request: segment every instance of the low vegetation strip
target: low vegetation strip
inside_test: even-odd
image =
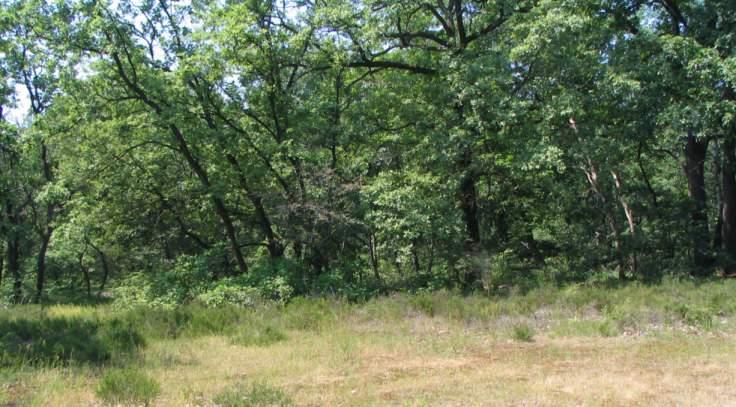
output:
[[[20,306],[0,311],[0,354],[3,362],[0,372],[0,405],[158,405],[244,406],[259,405],[359,405],[392,404],[428,405],[537,404],[652,404],[716,405],[736,401],[736,352],[733,348],[736,306],[734,281],[702,282],[669,281],[657,286],[633,284],[615,288],[586,285],[541,288],[525,293],[512,292],[493,297],[442,292],[394,295],[357,303],[321,298],[298,298],[286,303],[263,303],[253,307],[186,305],[171,309],[150,307],[122,309],[109,306]]]

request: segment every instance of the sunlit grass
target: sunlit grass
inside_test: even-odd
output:
[[[736,403],[735,295],[735,282],[692,283],[668,282],[661,286],[632,285],[613,289],[584,285],[560,289],[546,288],[500,298],[464,297],[448,292],[378,298],[359,305],[330,300],[299,300],[285,307],[273,306],[255,310],[186,308],[179,311],[116,311],[108,306],[92,307],[64,306],[18,308],[4,311],[0,318],[26,319],[55,318],[107,321],[115,318],[129,322],[145,335],[146,343],[132,358],[84,364],[17,366],[0,371],[0,404],[41,406],[98,405],[102,402],[96,392],[105,374],[112,369],[129,368],[158,383],[160,390],[152,405],[216,405],[216,401],[275,400],[284,405],[485,405],[489,404],[578,405],[626,405],[635,404],[720,405]]]

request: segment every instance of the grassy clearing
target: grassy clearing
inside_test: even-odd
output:
[[[736,322],[736,281],[700,283],[670,281],[658,286],[630,285],[618,288],[584,286],[539,289],[525,294],[511,293],[504,297],[461,296],[445,292],[385,297],[358,304],[322,299],[298,299],[285,306],[267,305],[255,309],[186,307],[175,310],[115,310],[108,307],[22,307],[0,311],[0,351],[5,355],[0,370],[0,405],[62,406],[69,405],[134,404],[212,406],[309,405],[483,405],[487,404],[596,405],[664,404],[719,405],[736,403]],[[97,337],[95,354],[79,353],[79,343]],[[85,327],[92,335],[82,338],[59,327]],[[45,341],[25,331],[49,335]]]

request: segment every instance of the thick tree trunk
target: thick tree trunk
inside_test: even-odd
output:
[[[41,239],[41,243],[37,257],[36,293],[35,294],[34,301],[36,304],[40,303],[42,299],[45,280],[46,268],[46,256],[48,248],[53,232],[53,228],[48,225],[45,231],[40,237]]]
[[[703,275],[707,274],[712,261],[708,253],[708,244],[709,238],[707,214],[706,212],[707,204],[704,169],[704,163],[706,158],[708,139],[699,140],[689,131],[685,149],[685,174],[687,179],[689,195],[692,201],[691,218],[691,234],[693,253],[693,259],[697,275]]]
[[[721,241],[725,256],[725,269],[726,273],[730,274],[736,271],[736,181],[735,177],[736,165],[736,158],[735,154],[736,142],[733,140],[726,140],[723,145],[724,164],[722,170],[722,206],[720,222],[721,224]]]

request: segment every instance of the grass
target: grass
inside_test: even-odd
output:
[[[285,306],[267,305],[254,309],[185,307],[175,310],[140,309],[124,311],[102,306],[21,307],[0,311],[3,341],[1,350],[10,355],[8,344],[36,349],[0,368],[0,405],[50,406],[116,404],[257,406],[262,405],[483,405],[488,404],[591,405],[670,404],[693,405],[724,405],[736,403],[736,330],[736,281],[692,282],[669,281],[657,286],[632,284],[616,288],[581,285],[562,288],[547,287],[502,297],[462,296],[448,292],[382,297],[358,304],[326,299],[298,299]],[[97,340],[93,358],[82,353],[76,342]],[[27,336],[26,331],[48,336],[43,343],[39,336]]]
[[[160,385],[154,380],[138,370],[127,368],[125,369],[115,369],[107,371],[100,380],[96,390],[96,395],[105,402],[112,405],[118,405],[122,404],[129,405],[143,405],[148,406],[157,397],[160,392]]]
[[[241,384],[223,391],[214,397],[213,401],[217,406],[226,407],[271,407],[276,406],[280,407],[293,405],[293,401],[283,390],[264,383],[255,383],[250,385],[245,385]]]

